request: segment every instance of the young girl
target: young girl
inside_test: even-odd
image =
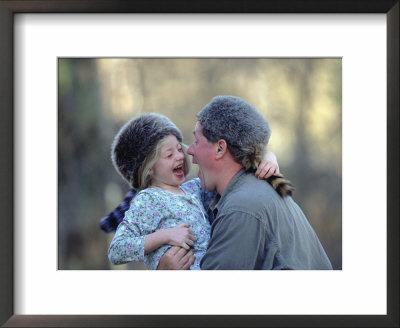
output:
[[[159,261],[162,256],[171,245],[181,246],[187,249],[192,248],[195,256],[195,261],[190,269],[200,269],[199,263],[206,250],[210,234],[210,221],[206,213],[206,209],[216,193],[202,190],[199,178],[184,183],[185,177],[190,167],[190,162],[182,146],[182,135],[179,129],[166,117],[160,114],[150,113],[136,117],[123,126],[115,138],[112,148],[112,160],[116,169],[133,188],[139,191],[131,201],[122,221],[118,226],[108,252],[108,257],[113,264],[119,264],[135,261],[144,261],[148,269],[157,269]],[[260,167],[267,167],[270,172],[278,172],[278,167],[264,161]],[[258,176],[265,177],[265,172]]]

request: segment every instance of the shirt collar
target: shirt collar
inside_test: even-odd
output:
[[[245,173],[246,172],[243,168],[237,173],[235,175],[228,184],[222,195],[217,194],[209,206],[210,208],[213,212],[215,215],[215,210],[219,211],[219,206],[224,203],[223,202],[226,197],[234,188],[236,184]]]

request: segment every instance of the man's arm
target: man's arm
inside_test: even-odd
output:
[[[157,270],[188,270],[194,262],[195,258],[192,250],[189,251],[181,247],[173,246],[161,257]]]

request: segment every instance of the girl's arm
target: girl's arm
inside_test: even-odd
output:
[[[149,205],[155,202],[154,201],[151,196],[145,193],[140,193],[132,199],[128,210],[124,214],[122,222],[118,226],[108,251],[108,257],[111,263],[116,264],[121,264],[136,261],[144,262],[146,235],[150,233],[156,229],[158,222],[155,220],[149,220],[148,217],[154,213],[149,211]]]
[[[108,257],[111,263],[116,265],[130,262],[135,261],[144,262],[144,248],[145,236],[140,235],[140,231],[136,225],[129,219],[125,218],[119,225],[113,238],[108,251]]]
[[[162,229],[146,235],[140,235],[134,224],[128,220],[123,220],[119,226],[109,248],[108,255],[110,262],[116,265],[136,261],[144,262],[144,256],[162,246],[168,244],[174,246],[179,246],[189,250],[194,244],[195,239],[193,231],[189,229],[189,224],[185,223],[173,228]]]
[[[123,221],[119,225],[109,248],[108,253],[109,260],[114,264],[121,264],[133,261],[139,261],[143,262],[145,255],[166,244],[180,246],[189,249],[194,243],[195,238],[193,231],[189,229],[189,224],[182,224],[176,227],[158,230],[156,231],[159,221],[150,219],[153,215],[153,211],[149,209],[149,204],[154,204],[157,200],[145,193],[141,193],[131,202],[129,210],[125,214]]]

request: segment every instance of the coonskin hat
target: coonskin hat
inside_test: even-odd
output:
[[[203,128],[202,133],[209,141],[215,142],[223,138],[227,143],[230,152],[235,158],[246,170],[251,169],[256,169],[259,163],[262,159],[271,134],[271,130],[268,123],[257,110],[257,109],[239,97],[231,96],[216,96],[196,115]]]
[[[139,176],[139,169],[147,157],[154,152],[158,142],[169,135],[173,135],[177,138],[179,142],[182,142],[182,133],[170,119],[163,115],[156,113],[146,113],[132,119],[123,126],[117,134],[112,145],[111,158],[116,169],[120,174],[133,188],[137,189],[140,187]]]

